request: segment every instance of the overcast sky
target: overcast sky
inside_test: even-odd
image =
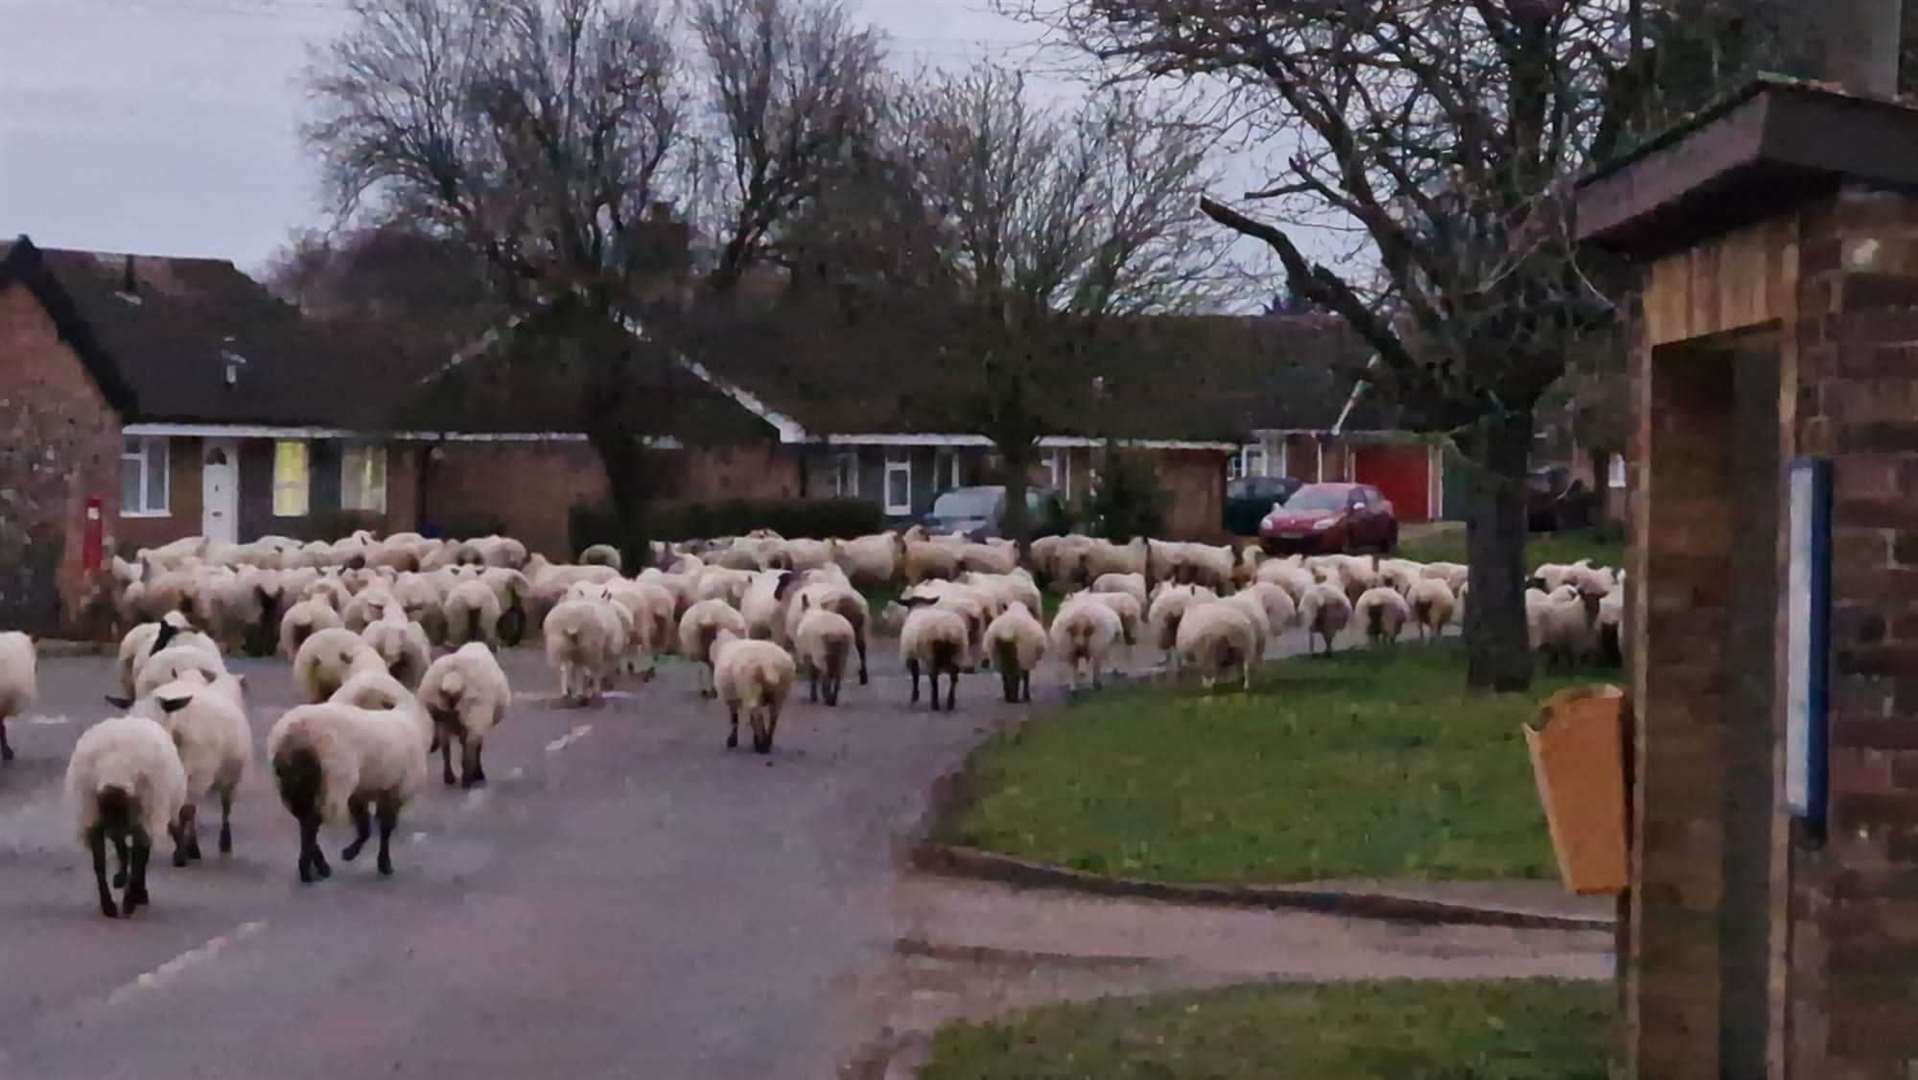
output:
[[[299,79],[309,44],[325,41],[344,25],[338,0],[0,0],[0,235],[27,234],[44,246],[160,254],[222,256],[257,270],[294,230],[326,223],[313,163],[296,138],[304,101]],[[1006,61],[1030,56],[1035,29],[990,13],[986,0],[848,0],[848,5],[888,31],[898,60],[950,66],[990,52]]]

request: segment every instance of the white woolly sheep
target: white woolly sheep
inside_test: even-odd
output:
[[[472,642],[480,642],[496,647],[500,644],[499,626],[502,612],[499,596],[484,580],[469,578],[461,581],[448,591],[440,609],[445,643],[456,649]]]
[[[447,642],[447,629],[443,607],[446,596],[439,574],[414,573],[401,573],[393,584],[391,591],[403,610],[407,619],[419,625],[429,645],[436,646]]]
[[[800,671],[809,679],[811,701],[817,704],[823,694],[827,706],[836,706],[848,661],[853,650],[856,636],[852,623],[835,611],[811,605],[808,597],[802,596],[798,619],[791,637]]]
[[[1153,640],[1169,662],[1174,659],[1179,624],[1188,608],[1199,602],[1218,598],[1209,590],[1190,585],[1166,585],[1157,589],[1147,613],[1147,620],[1152,632]]]
[[[1202,683],[1208,690],[1229,668],[1238,667],[1242,689],[1249,691],[1252,671],[1262,638],[1252,613],[1242,604],[1227,600],[1198,602],[1185,610],[1178,626],[1175,646],[1181,667],[1194,666],[1200,673]]]
[[[1624,612],[1624,596],[1622,590],[1614,590],[1601,600],[1596,619],[1597,642],[1596,647],[1599,661],[1609,666],[1621,666],[1624,662],[1622,623]]]
[[[1031,702],[1031,674],[1045,654],[1048,642],[1046,631],[1024,602],[1014,602],[990,623],[985,632],[985,648],[1001,678],[1004,700],[1009,703]]]
[[[680,620],[678,631],[680,657],[702,666],[700,692],[702,696],[713,696],[716,690],[713,680],[713,643],[721,631],[729,631],[739,637],[746,637],[746,621],[737,611],[723,601],[712,599],[694,603]]]
[[[1078,599],[1067,601],[1056,614],[1049,632],[1051,654],[1068,670],[1070,688],[1078,689],[1082,665],[1089,668],[1093,687],[1100,688],[1110,649],[1123,637],[1122,617],[1107,603],[1092,598],[1120,594],[1085,594]]]
[[[547,663],[557,671],[561,697],[572,704],[597,703],[621,663],[627,650],[627,614],[609,599],[574,597],[563,600],[545,617],[542,630]]]
[[[1120,545],[1105,540],[1068,537],[1069,541],[1084,539],[1084,544],[1071,543],[1067,550],[1077,549],[1078,555],[1073,571],[1073,581],[1078,584],[1095,581],[1108,574],[1138,574],[1149,581],[1155,580],[1148,571],[1150,542],[1144,538],[1136,538],[1128,544]]]
[[[431,659],[431,649],[423,628],[408,619],[402,609],[395,605],[387,608],[380,618],[366,627],[361,636],[368,646],[379,655],[388,672],[410,689],[417,688]]]
[[[1396,643],[1406,623],[1411,620],[1412,612],[1404,597],[1390,586],[1380,585],[1364,592],[1354,606],[1354,615],[1364,630],[1370,643],[1375,646]]]
[[[1109,592],[1088,591],[1067,594],[1066,602],[1080,601],[1102,605],[1111,609],[1119,616],[1123,643],[1129,647],[1137,643],[1139,639],[1139,627],[1145,620],[1145,610],[1134,596],[1126,592]]]
[[[186,798],[187,777],[171,738],[160,724],[142,715],[106,719],[85,730],[75,744],[65,777],[66,795],[76,817],[79,840],[90,852],[101,912],[111,919],[150,903],[146,875],[152,843],[176,818]],[[113,885],[124,888],[123,905],[117,905],[106,875],[106,847],[111,842],[120,863]]]
[[[385,670],[384,660],[356,632],[341,627],[318,630],[299,647],[293,663],[293,681],[302,701],[315,704],[328,700],[352,675],[365,670]]]
[[[1232,599],[1237,599],[1260,618],[1260,625],[1267,637],[1277,637],[1297,622],[1297,606],[1285,588],[1272,583],[1253,581],[1234,594]]]
[[[1328,655],[1332,650],[1335,639],[1350,621],[1353,614],[1353,606],[1340,584],[1321,582],[1313,585],[1305,594],[1299,606],[1299,619],[1308,631],[1308,653],[1316,651],[1314,647],[1315,640],[1322,640]]]
[[[1302,601],[1306,592],[1319,582],[1313,573],[1297,563],[1286,560],[1268,560],[1260,565],[1254,580],[1275,585],[1285,590],[1296,605]]]
[[[780,715],[796,677],[794,657],[775,643],[741,637],[729,629],[720,629],[711,648],[716,695],[729,711],[730,725],[726,748],[736,749],[740,711],[745,709],[752,734],[754,751],[761,754],[770,753]]]
[[[1432,562],[1424,565],[1422,575],[1429,578],[1436,578],[1444,581],[1455,596],[1461,591],[1469,579],[1469,568],[1465,565],[1452,562]]]
[[[796,638],[797,620],[807,607],[821,608],[837,613],[851,625],[859,664],[858,679],[860,686],[868,683],[868,644],[874,621],[866,598],[847,582],[822,577],[791,589],[792,582],[802,580],[797,577],[788,582],[788,590],[781,594],[786,610],[788,640]]]
[[[594,544],[583,550],[578,557],[577,563],[584,566],[600,566],[609,567],[617,572],[623,571],[623,559],[618,549],[611,544]]]
[[[952,580],[958,576],[961,563],[959,546],[933,541],[910,541],[905,545],[904,564],[904,578],[908,586],[932,579]]]
[[[948,608],[933,606],[936,602],[924,597],[902,598],[901,605],[909,609],[900,637],[900,655],[911,678],[911,704],[917,704],[920,696],[919,681],[923,667],[931,685],[932,711],[939,711],[939,678],[943,673],[950,678],[946,710],[956,709],[956,687],[959,674],[970,652],[968,625],[963,615]]]
[[[435,724],[434,740],[442,754],[443,780],[448,787],[455,783],[451,745],[456,737],[461,743],[461,785],[467,789],[486,782],[481,752],[487,735],[503,721],[512,696],[509,683],[492,650],[483,642],[473,641],[434,661],[420,684],[418,700]]]
[[[1405,596],[1422,641],[1441,636],[1444,627],[1451,619],[1457,605],[1451,589],[1442,577],[1422,577],[1412,583]]]
[[[181,643],[176,640],[152,654],[141,666],[134,679],[133,696],[136,701],[151,695],[155,688],[180,677],[186,671],[197,670],[206,676],[209,681],[227,672],[222,656],[198,643]]]
[[[1002,541],[970,542],[960,545],[959,558],[962,570],[981,574],[1002,575],[1009,574],[1019,567],[1018,550],[1014,543]]]
[[[222,813],[217,850],[224,856],[232,853],[231,811],[235,794],[252,760],[252,737],[245,708],[242,677],[229,674],[209,680],[200,671],[190,670],[177,679],[156,688],[150,700],[160,713],[156,718],[171,736],[186,774],[186,798],[170,830],[174,841],[173,863],[178,868],[200,859],[196,801],[210,793],[217,795]]]
[[[1122,573],[1105,573],[1094,580],[1088,591],[1092,593],[1118,593],[1132,596],[1142,612],[1147,608],[1149,599],[1146,582],[1143,574]]]
[[[12,761],[15,755],[7,738],[6,721],[11,717],[20,715],[33,704],[37,694],[36,654],[34,642],[28,635],[18,632],[0,633],[0,761]]]
[[[349,819],[355,827],[356,837],[340,854],[345,862],[355,859],[371,835],[371,812],[377,814],[379,826],[378,873],[392,875],[389,842],[401,808],[425,787],[433,722],[398,682],[382,671],[368,670],[355,675],[327,703],[298,706],[284,714],[268,733],[267,752],[282,802],[300,825],[299,879],[304,883],[331,876],[331,870],[317,842],[321,823]],[[390,708],[368,708],[349,702],[377,699],[396,705]]]
[[[279,651],[281,656],[290,661],[296,656],[301,645],[315,633],[321,630],[340,627],[343,623],[327,594],[323,591],[290,605],[282,618],[279,636]]]

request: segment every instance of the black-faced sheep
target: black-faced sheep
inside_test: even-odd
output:
[[[173,859],[176,868],[200,858],[196,801],[210,792],[218,797],[221,809],[219,851],[223,856],[232,853],[231,813],[234,797],[252,759],[251,730],[246,716],[242,677],[228,674],[209,680],[203,673],[190,669],[179,678],[156,688],[150,699],[160,715],[154,716],[167,731],[177,749],[186,777],[186,798],[170,828],[175,844]]]
[[[503,721],[512,694],[505,674],[488,645],[475,641],[433,661],[419,687],[418,699],[436,725],[434,740],[441,752],[444,784],[454,784],[451,745],[456,737],[461,743],[461,786],[469,788],[485,782],[482,753],[485,737]]]

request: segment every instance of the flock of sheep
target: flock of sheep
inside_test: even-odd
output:
[[[1076,688],[1087,675],[1096,687],[1124,649],[1149,641],[1174,668],[1195,669],[1208,686],[1229,675],[1247,687],[1271,637],[1297,625],[1327,651],[1349,625],[1375,644],[1394,643],[1409,626],[1427,638],[1461,617],[1467,591],[1464,565],[1349,556],[1267,558],[1258,550],[1140,539],[1125,545],[1074,535],[1035,540],[1026,566],[1011,543],[930,536],[918,528],[842,541],[789,540],[770,533],[653,549],[655,564],[627,578],[613,548],[589,547],[575,564],[552,563],[505,536],[456,541],[360,532],[332,544],[271,537],[237,546],[190,538],[113,562],[115,610],[124,627],[109,701],[125,713],[91,726],[75,745],[65,782],[107,917],[147,904],[146,867],[156,837],[169,835],[176,867],[200,859],[196,806],[210,794],[220,801],[220,852],[230,853],[233,796],[253,757],[244,676],[228,671],[225,657],[241,652],[287,659],[301,703],[273,723],[265,750],[281,800],[300,826],[298,875],[306,883],[332,873],[317,838],[323,822],[350,822],[355,836],[340,857],[356,859],[378,826],[378,872],[392,873],[389,841],[402,808],[427,787],[432,752],[440,752],[444,784],[482,784],[485,737],[504,720],[513,694],[495,653],[537,630],[566,701],[594,703],[618,677],[649,681],[662,653],[701,665],[700,692],[726,707],[731,749],[744,712],[756,752],[770,752],[781,712],[802,675],[814,700],[833,706],[849,673],[866,683],[869,637],[881,626],[896,630],[915,705],[925,676],[933,709],[954,710],[960,673],[996,671],[1006,702],[1030,701],[1032,672],[1050,656]],[[1540,567],[1526,602],[1535,648],[1569,663],[1615,640],[1622,576],[1584,564]],[[34,643],[18,633],[0,635],[0,757],[12,758],[4,721],[31,703],[36,677]],[[898,586],[899,600],[874,616],[864,590]],[[1067,593],[1048,627],[1043,621],[1042,587]],[[109,887],[107,848],[119,862]]]

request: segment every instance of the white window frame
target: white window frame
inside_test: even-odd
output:
[[[342,511],[383,514],[387,511],[388,461],[387,447],[380,443],[349,443],[342,446],[340,463],[341,475],[340,501]],[[349,498],[352,488],[354,454],[370,455],[371,460],[376,461],[379,484],[377,491],[378,499],[358,506]]]
[[[1263,443],[1249,443],[1242,446],[1238,457],[1238,477],[1268,477],[1269,456]],[[1256,471],[1253,466],[1255,459],[1258,465]]]
[[[1071,476],[1069,450],[1063,448],[1058,448],[1053,450],[1049,463],[1049,470],[1051,487],[1063,503],[1071,500]]]
[[[279,439],[274,441],[271,475],[271,515],[277,519],[290,519],[311,516],[312,463],[311,442],[299,439]],[[280,473],[280,456],[282,447],[296,445],[301,447],[305,474],[301,480],[299,506],[297,512],[292,510],[282,511],[282,481]]]
[[[950,488],[956,489],[962,486],[961,452],[957,449],[953,449],[951,456]]]
[[[1624,490],[1628,485],[1628,473],[1626,460],[1622,454],[1614,454],[1609,457],[1607,482],[1610,489],[1615,490]]]
[[[833,455],[831,459],[833,493],[835,497],[846,498],[859,497],[859,459],[857,451],[847,450]]]
[[[890,450],[886,451],[881,495],[884,513],[889,516],[903,516],[912,514],[911,449]],[[902,474],[905,479],[905,502],[901,504],[893,502],[893,483],[891,478],[895,473]]]
[[[124,503],[124,488],[120,516],[124,518],[157,518],[170,517],[170,440],[164,436],[123,437],[121,461],[135,460],[139,462],[139,482],[140,504],[137,509],[129,509]],[[157,450],[159,460],[161,482],[157,507],[149,489],[150,467]]]

